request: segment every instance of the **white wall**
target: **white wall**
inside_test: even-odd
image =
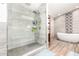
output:
[[[7,34],[7,21],[6,23],[7,19],[6,16],[7,18],[7,5],[5,4],[1,4],[0,2],[0,56],[6,56],[7,54],[7,36],[6,38]]]
[[[73,12],[73,33],[79,33],[79,10],[77,10]]]
[[[65,16],[64,15],[62,16],[58,17],[60,18],[55,19],[54,24],[54,28],[55,34],[58,32],[63,32],[64,34],[65,30]]]

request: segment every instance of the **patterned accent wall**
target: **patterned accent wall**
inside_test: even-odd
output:
[[[72,16],[72,12],[68,12],[70,13],[66,13],[65,16],[65,32],[68,33],[72,33],[73,31],[73,23]]]

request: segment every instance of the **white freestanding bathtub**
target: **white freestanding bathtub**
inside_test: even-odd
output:
[[[74,34],[62,33],[57,33],[57,36],[59,40],[61,40],[71,42],[75,43],[79,42],[79,34]]]

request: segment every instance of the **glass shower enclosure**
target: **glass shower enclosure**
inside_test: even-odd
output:
[[[45,45],[45,43],[46,39],[43,39],[43,44],[41,38],[41,37],[40,33],[41,35],[40,31],[41,33],[41,22],[42,24],[40,13],[39,8],[35,10],[33,9],[32,9],[34,6],[31,8],[31,3],[8,3],[7,7],[8,9],[8,55],[11,56],[27,55],[31,55],[29,54],[35,55],[32,53],[31,52],[36,49]],[[42,5],[41,3],[40,6]],[[44,3],[43,5],[45,6]]]

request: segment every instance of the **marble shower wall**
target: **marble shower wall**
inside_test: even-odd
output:
[[[42,4],[41,5],[39,8],[40,13],[41,23],[40,35],[40,39],[37,41],[41,44],[46,44],[47,42],[47,29],[46,25],[47,27],[47,23],[46,10],[46,4],[44,3]]]
[[[39,37],[37,32],[36,37],[33,31],[32,33],[32,28],[33,24],[32,21],[34,21],[34,15],[33,10],[29,9],[29,6],[26,5],[25,8],[24,7],[25,4],[20,3],[22,4],[13,3],[15,4],[8,4],[8,49],[10,49],[18,47],[32,43],[37,42],[40,44],[44,44],[48,42],[46,42],[47,40],[46,36],[47,37],[46,33],[47,35],[46,28],[46,23],[47,25],[46,21],[47,23],[46,18],[46,4],[45,3],[41,4],[39,8],[38,9],[40,13],[41,24],[41,28],[39,32]],[[39,20],[38,18],[37,20]]]
[[[24,8],[24,4],[20,3],[22,4],[16,3],[10,3],[12,4],[8,4],[8,49],[10,49],[23,46],[31,43],[35,42],[34,37],[34,33],[32,31],[32,24],[33,26],[32,22],[33,18],[33,14],[32,10],[31,10],[27,7],[30,7],[26,5]],[[26,7],[28,8],[25,8]]]

